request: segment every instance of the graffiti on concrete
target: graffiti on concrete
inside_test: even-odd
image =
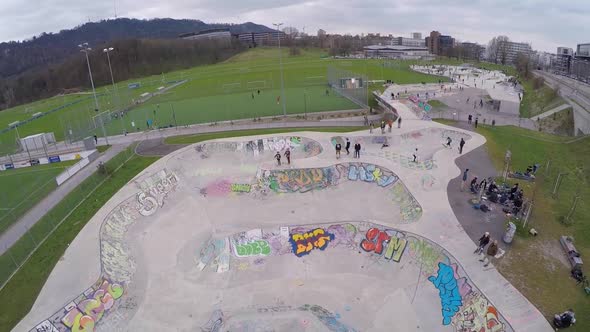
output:
[[[296,192],[303,193],[314,190],[324,189],[335,186],[346,181],[360,181],[374,183],[381,187],[388,187],[397,181],[398,177],[394,173],[387,169],[373,164],[357,163],[343,163],[321,168],[290,169],[286,170],[260,170],[257,175],[260,188],[268,188],[277,193],[292,193]]]
[[[106,279],[101,279],[95,284],[71,302],[65,306],[53,315],[36,326],[32,331],[94,331],[95,327],[104,315],[108,315],[114,308],[117,301],[124,293],[123,287],[117,283],[113,283]]]
[[[365,238],[361,241],[360,245],[363,250],[367,252],[373,252],[376,254],[381,255],[385,251],[384,258],[398,262],[399,262],[406,247],[407,243],[406,239],[398,237],[397,234],[393,235],[389,235],[386,231],[382,231],[377,228],[370,228],[366,233]]]
[[[214,310],[211,316],[207,322],[208,323],[205,324],[201,327],[201,331],[206,332],[218,332],[220,331],[224,321],[224,316],[222,311],[218,309]]]
[[[328,310],[322,307],[317,305],[312,305],[306,304],[298,308],[298,310],[311,313],[331,331],[338,332],[353,332],[357,331],[340,321],[339,316],[334,314]]]
[[[436,276],[432,276],[427,279],[439,290],[439,295],[441,303],[443,320],[442,321],[443,326],[451,324],[452,319],[457,313],[463,304],[458,285],[453,269],[445,263],[439,262],[438,265],[439,268]]]
[[[298,257],[301,257],[309,254],[313,249],[325,250],[330,242],[334,239],[334,234],[327,232],[322,228],[316,228],[311,231],[303,233],[292,233],[290,236],[290,242],[292,246],[293,253]]]
[[[242,244],[234,244],[235,251],[235,255],[238,257],[263,256],[267,256],[271,253],[271,249],[267,241],[263,240],[257,240]]]
[[[286,136],[284,137],[278,137],[262,138],[254,140],[238,142],[211,142],[200,144],[195,146],[195,151],[204,159],[209,158],[212,154],[219,153],[235,153],[237,152],[248,155],[258,156],[264,153],[284,152],[288,149],[297,154],[307,157],[311,157],[319,154],[322,150],[321,144],[316,141],[304,137],[292,136]]]
[[[422,175],[421,180],[422,189],[426,191],[430,191],[434,189],[439,187],[438,182],[435,177],[430,174],[427,173]]]
[[[251,190],[251,185],[249,184],[232,183],[231,186],[231,190],[232,192],[243,193],[249,193]]]
[[[100,233],[100,246],[101,276],[96,283],[53,315],[36,326],[30,331],[94,331],[95,327],[113,314],[136,270],[136,264],[127,245],[126,236],[128,229],[140,219],[154,215],[164,204],[167,197],[179,185],[179,178],[172,172],[164,169],[144,179],[137,184],[140,190],[138,193],[126,199],[107,215],[101,226]]]
[[[417,220],[421,217],[422,213],[422,209],[420,205],[416,200],[409,192],[405,186],[401,182],[397,182],[391,189],[393,201],[399,205],[401,217],[404,222],[413,222]]]
[[[208,266],[217,271],[215,272],[221,273],[225,272],[229,270],[229,238],[217,239],[211,238],[206,244],[202,246],[199,252],[197,260],[197,268],[202,271],[204,269]]]
[[[361,165],[354,165],[349,165],[348,179],[352,181],[356,181],[358,180],[366,182],[376,182],[379,186],[384,187],[388,186],[397,180],[396,176],[390,172],[381,170],[383,169],[371,164],[367,165],[359,164]]]

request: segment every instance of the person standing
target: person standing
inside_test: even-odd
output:
[[[360,143],[356,143],[354,147],[355,148],[355,152],[354,157],[356,158],[360,158],[361,143],[360,145]]]
[[[281,164],[281,155],[279,151],[277,151],[276,155],[275,153],[275,158],[277,161],[277,165],[280,166]]]
[[[95,141],[95,146],[98,142],[98,140],[97,135],[95,135],[93,136]]]
[[[415,148],[415,151],[413,153],[413,162],[417,162],[418,152],[418,148]]]
[[[485,232],[483,236],[479,239],[479,243],[478,246],[474,252],[474,253],[478,254],[483,253],[483,251],[487,245],[490,241],[490,236],[489,232]]]
[[[370,134],[372,134],[373,133],[374,125],[372,121],[370,123]]]
[[[385,121],[382,120],[381,123],[381,133],[384,134],[385,132]]]
[[[478,126],[478,118],[477,116],[474,122],[474,125],[476,129]]]
[[[286,158],[289,165],[290,165],[291,153],[289,149],[287,149],[284,154],[284,155]]]
[[[464,138],[461,138],[459,145],[459,153],[462,154],[463,148],[466,142],[465,142]]]
[[[336,158],[339,159],[340,157],[341,149],[341,145],[340,143],[336,143],[335,147],[336,153]]]
[[[492,258],[497,255],[498,251],[498,241],[494,240],[489,246],[486,252],[486,256],[482,251],[481,256],[482,256],[479,260],[484,263],[484,267],[488,266]]]
[[[398,127],[398,129],[402,127],[401,126],[402,118],[400,117],[399,116],[397,121]]]
[[[472,124],[472,116],[470,113],[468,116],[468,124]]]
[[[348,138],[346,138],[345,151],[346,149],[347,155],[349,155],[349,151],[351,144]]]
[[[469,169],[465,169],[465,172],[464,170],[461,184],[461,191],[464,191],[468,177],[468,175]]]

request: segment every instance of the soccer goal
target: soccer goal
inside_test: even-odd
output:
[[[231,93],[237,91],[241,89],[241,83],[237,82],[235,83],[227,83],[222,85],[222,89],[224,93]]]
[[[268,87],[266,80],[260,80],[258,81],[253,81],[247,82],[247,88],[248,90],[257,89],[264,89]]]

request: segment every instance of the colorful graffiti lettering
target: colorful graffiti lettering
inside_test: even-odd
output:
[[[293,253],[298,257],[301,257],[310,253],[314,249],[325,250],[330,242],[334,239],[334,234],[327,232],[321,228],[317,228],[309,232],[303,233],[299,233],[291,234],[290,238],[290,242],[292,246]]]
[[[372,164],[366,165],[360,165],[356,166],[351,164],[349,167],[348,178],[349,180],[354,181],[359,180],[367,182],[374,182],[383,187],[387,186],[391,184],[398,179],[396,176],[389,172],[390,175],[388,175],[383,171],[379,168]]]
[[[391,192],[393,196],[393,201],[399,204],[401,217],[404,222],[412,222],[417,220],[421,217],[422,213],[422,209],[420,205],[410,193],[409,195],[407,188],[401,182],[397,182],[392,188]]]
[[[389,260],[399,262],[407,244],[407,240],[399,237],[389,235],[385,232],[381,231],[377,228],[371,228],[366,233],[365,239],[362,240],[360,245],[363,250],[369,252],[373,252],[380,255],[383,253],[384,247],[384,243],[386,244],[384,257]]]
[[[232,192],[245,193],[249,193],[251,190],[251,185],[249,184],[238,184],[235,183],[231,184],[231,190]]]
[[[258,240],[243,244],[235,244],[234,247],[235,248],[234,252],[237,257],[242,257],[259,256],[257,255],[263,256],[267,256],[271,254],[271,249],[267,241],[263,240]]]
[[[439,296],[441,301],[443,321],[442,320],[443,325],[447,325],[451,324],[452,319],[459,310],[463,303],[459,290],[458,284],[453,269],[449,265],[439,262],[438,266],[439,269],[436,277],[432,276],[428,278],[439,291]]]
[[[326,168],[319,168],[301,169],[281,171],[277,171],[272,173],[275,183],[275,185],[270,188],[277,192],[298,192],[302,193],[317,189],[322,189],[334,184],[338,180],[334,177],[335,167],[328,167]]]

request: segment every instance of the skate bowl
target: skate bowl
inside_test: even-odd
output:
[[[331,148],[332,136],[322,133],[301,133],[296,136],[248,138],[212,141],[189,146],[162,158],[131,181],[100,210],[72,243],[49,277],[29,315],[22,320],[15,331],[165,331],[374,331],[389,330],[412,331],[515,331],[537,314],[516,315],[517,307],[507,315],[502,310],[504,294],[488,293],[476,284],[472,274],[481,282],[494,278],[507,282],[494,270],[481,275],[469,260],[473,244],[460,228],[447,202],[442,205],[446,186],[434,186],[423,179],[425,173],[442,184],[460,171],[409,168],[376,155],[382,146],[366,146],[365,159],[342,158],[335,161]],[[440,165],[451,165],[457,152],[445,149],[432,154]],[[272,156],[288,147],[292,152],[292,164],[277,166]],[[423,127],[423,133],[433,133],[438,143],[441,133]],[[472,136],[478,141],[472,148],[484,143],[480,136]],[[397,153],[395,144],[389,147]]]

